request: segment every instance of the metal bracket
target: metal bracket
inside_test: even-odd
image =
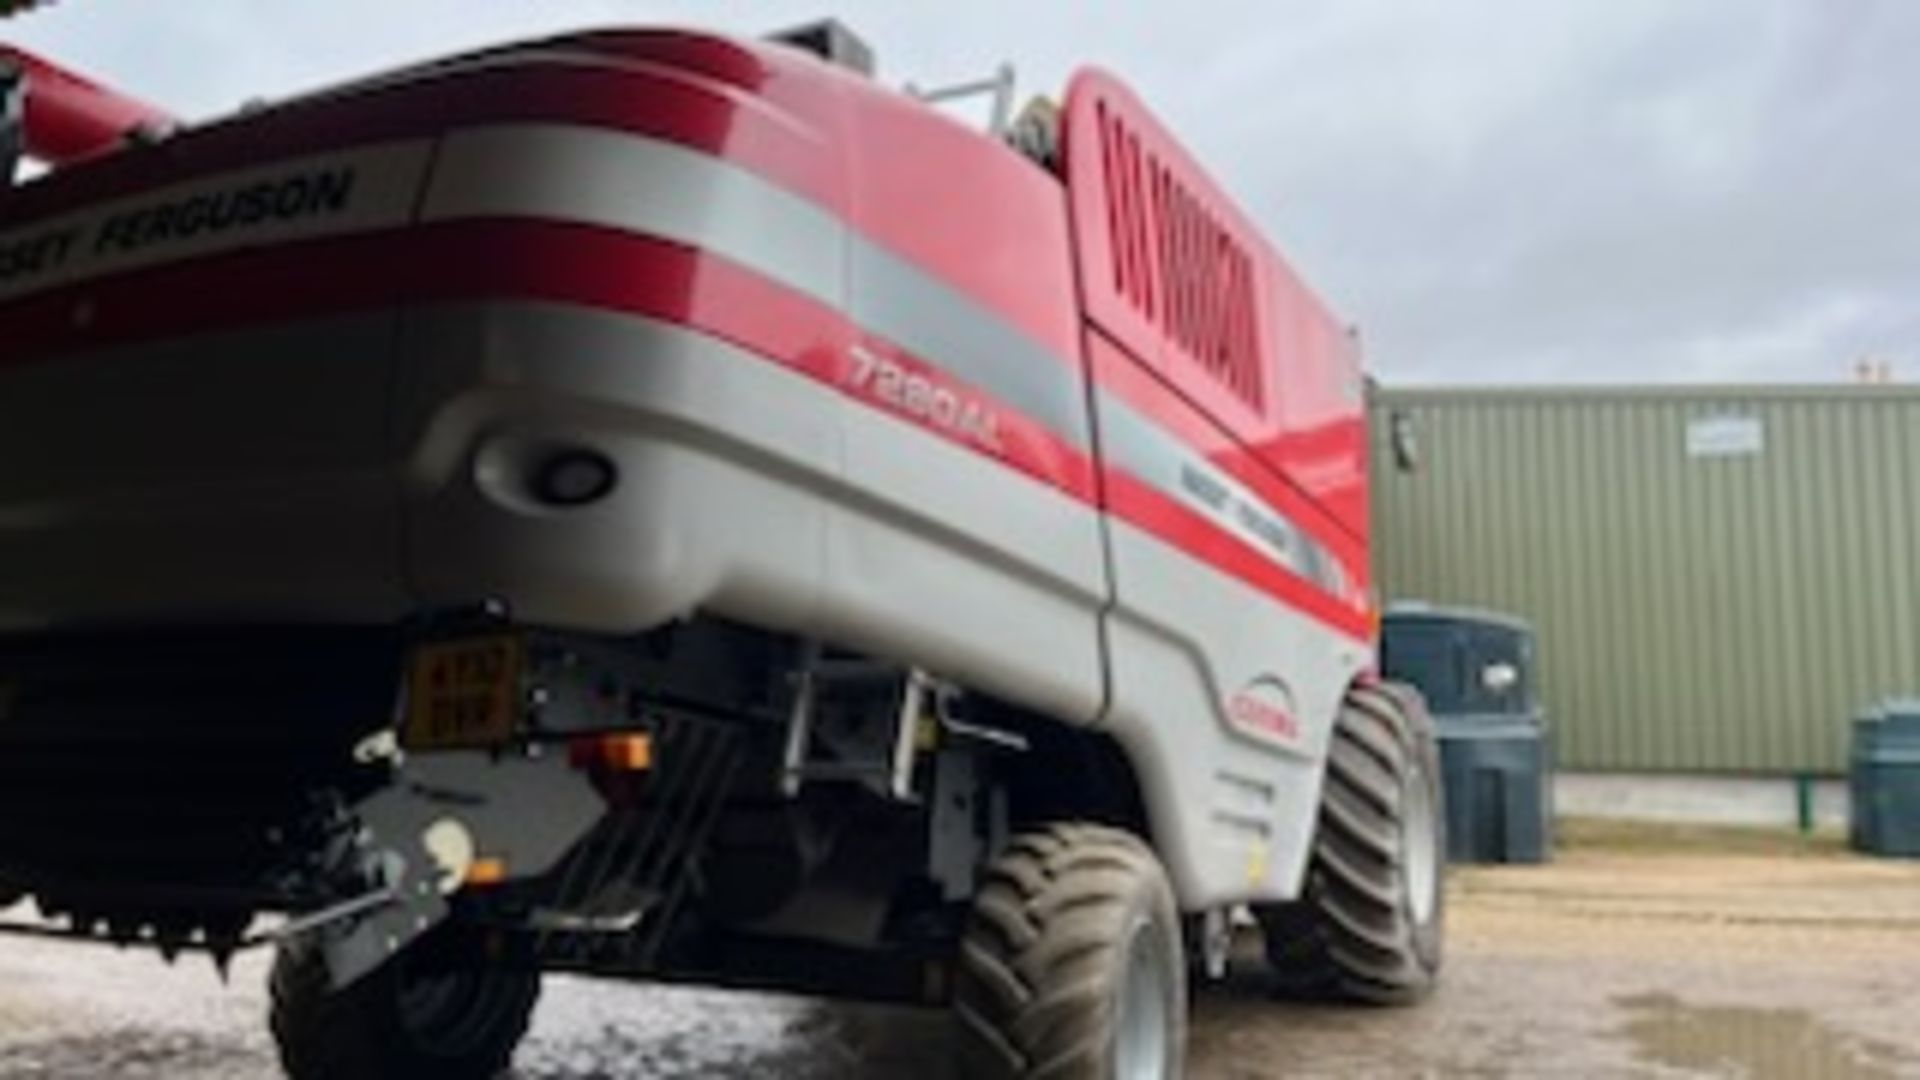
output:
[[[1200,927],[1200,949],[1204,974],[1209,980],[1218,981],[1225,979],[1228,973],[1234,933],[1233,921],[1227,909],[1217,907],[1206,910],[1201,916]]]
[[[988,130],[996,137],[1005,135],[1011,125],[1013,116],[1013,101],[1016,88],[1016,72],[1011,64],[1003,63],[988,77],[937,88],[923,88],[909,82],[904,88],[907,94],[929,104],[938,104],[986,94],[993,95]]]
[[[243,947],[286,941],[347,921],[366,913],[396,902],[400,899],[399,893],[392,888],[384,887],[362,895],[292,919],[267,932],[251,936],[243,941]]]
[[[982,797],[977,756],[971,749],[948,749],[936,755],[928,832],[928,876],[939,884],[944,899],[954,903],[974,896],[978,867],[985,863],[991,838],[982,836],[980,808],[977,801]]]
[[[913,801],[913,774],[921,719],[925,714],[930,696],[938,692],[931,678],[916,667],[909,672],[902,694],[902,699],[896,716],[894,742],[890,759],[889,792],[895,800],[903,802]]]
[[[444,920],[448,912],[447,902],[436,886],[426,850],[419,841],[403,832],[391,836],[370,832],[363,847],[367,855],[382,862],[383,886],[368,898],[361,915],[326,919],[315,932],[323,935],[323,948],[332,985],[342,989],[382,966],[398,952]]]
[[[794,675],[794,696],[789,716],[780,777],[780,789],[783,796],[790,799],[796,797],[804,784],[803,771],[809,751],[818,691],[817,675],[822,649],[816,641],[806,645],[800,668]]]
[[[780,772],[780,788],[784,796],[793,799],[808,782],[855,781],[869,783],[877,793],[900,802],[914,802],[913,778],[917,759],[921,719],[939,705],[946,688],[923,670],[864,660],[824,660],[819,644],[810,644],[793,678],[794,690]],[[813,761],[815,742],[832,742],[831,732],[816,732],[822,697],[836,687],[894,686],[899,685],[900,699],[892,717],[893,726],[886,750],[834,761]]]
[[[456,830],[476,851],[502,859],[516,877],[535,877],[551,869],[604,814],[605,803],[588,778],[569,767],[564,754],[543,754],[533,745],[524,756],[501,756],[478,750],[414,754],[395,772],[393,782],[351,809],[357,825],[348,868],[377,883],[373,891],[294,921],[279,934],[319,933],[333,985],[343,988],[374,970],[448,917],[448,896],[460,887],[466,867],[447,864],[445,855],[430,849],[429,837],[437,830]]]

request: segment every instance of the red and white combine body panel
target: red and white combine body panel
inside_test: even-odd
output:
[[[0,193],[0,628],[21,656],[124,647],[129,635],[400,634],[436,613],[486,611],[496,627],[609,645],[721,625],[728,639],[890,666],[980,703],[1036,755],[1057,739],[1101,744],[1184,912],[1301,895],[1334,718],[1373,658],[1361,380],[1352,339],[1159,121],[1118,80],[1093,70],[1076,77],[1058,114],[1057,153],[1040,161],[862,77],[780,44],[647,30],[582,34],[439,61],[191,128]],[[785,794],[806,786],[811,730],[774,734]],[[1044,767],[1055,795],[1097,781],[1071,759]],[[13,860],[0,836],[0,878],[34,890],[35,860]],[[32,704],[35,665],[20,660],[18,709]],[[111,896],[107,872],[76,894]]]

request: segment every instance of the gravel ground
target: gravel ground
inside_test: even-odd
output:
[[[1422,1008],[1342,1011],[1272,1001],[1251,963],[1225,985],[1200,991],[1195,1010],[1190,1075],[1198,1080],[1240,1080],[1286,1076],[1669,1076],[1894,1078],[1920,1075],[1920,1031],[1911,1010],[1920,993],[1920,865],[1868,861],[1793,844],[1714,839],[1684,843],[1586,834],[1551,867],[1466,869],[1452,875],[1449,967],[1445,988]],[[829,1005],[795,998],[641,987],[553,977],[516,1070],[521,1080],[724,1077],[788,1080],[948,1075],[945,1025],[936,1013]],[[202,963],[167,968],[150,956],[56,942],[0,940],[0,1079],[259,1080],[277,1075],[261,1021],[263,960],[242,960],[227,987]]]

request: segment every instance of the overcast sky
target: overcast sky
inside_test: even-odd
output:
[[[1920,1],[1898,0],[1185,0],[1178,3],[890,2],[612,2],[608,0],[328,0],[321,2],[66,0],[56,8],[0,24],[0,33],[197,117],[459,47],[586,25],[671,22],[756,32],[836,13],[876,45],[887,81],[932,84],[983,75],[1004,59],[1018,67],[1024,92],[1057,92],[1075,65],[1097,61],[1132,81],[1346,318],[1362,326],[1372,369],[1391,382],[1846,380],[1863,355],[1891,361],[1903,382],[1920,376]]]

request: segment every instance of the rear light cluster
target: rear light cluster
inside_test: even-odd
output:
[[[624,732],[578,737],[569,740],[569,760],[574,767],[585,771],[612,774],[647,772],[653,766],[653,741],[649,734],[641,732]]]

